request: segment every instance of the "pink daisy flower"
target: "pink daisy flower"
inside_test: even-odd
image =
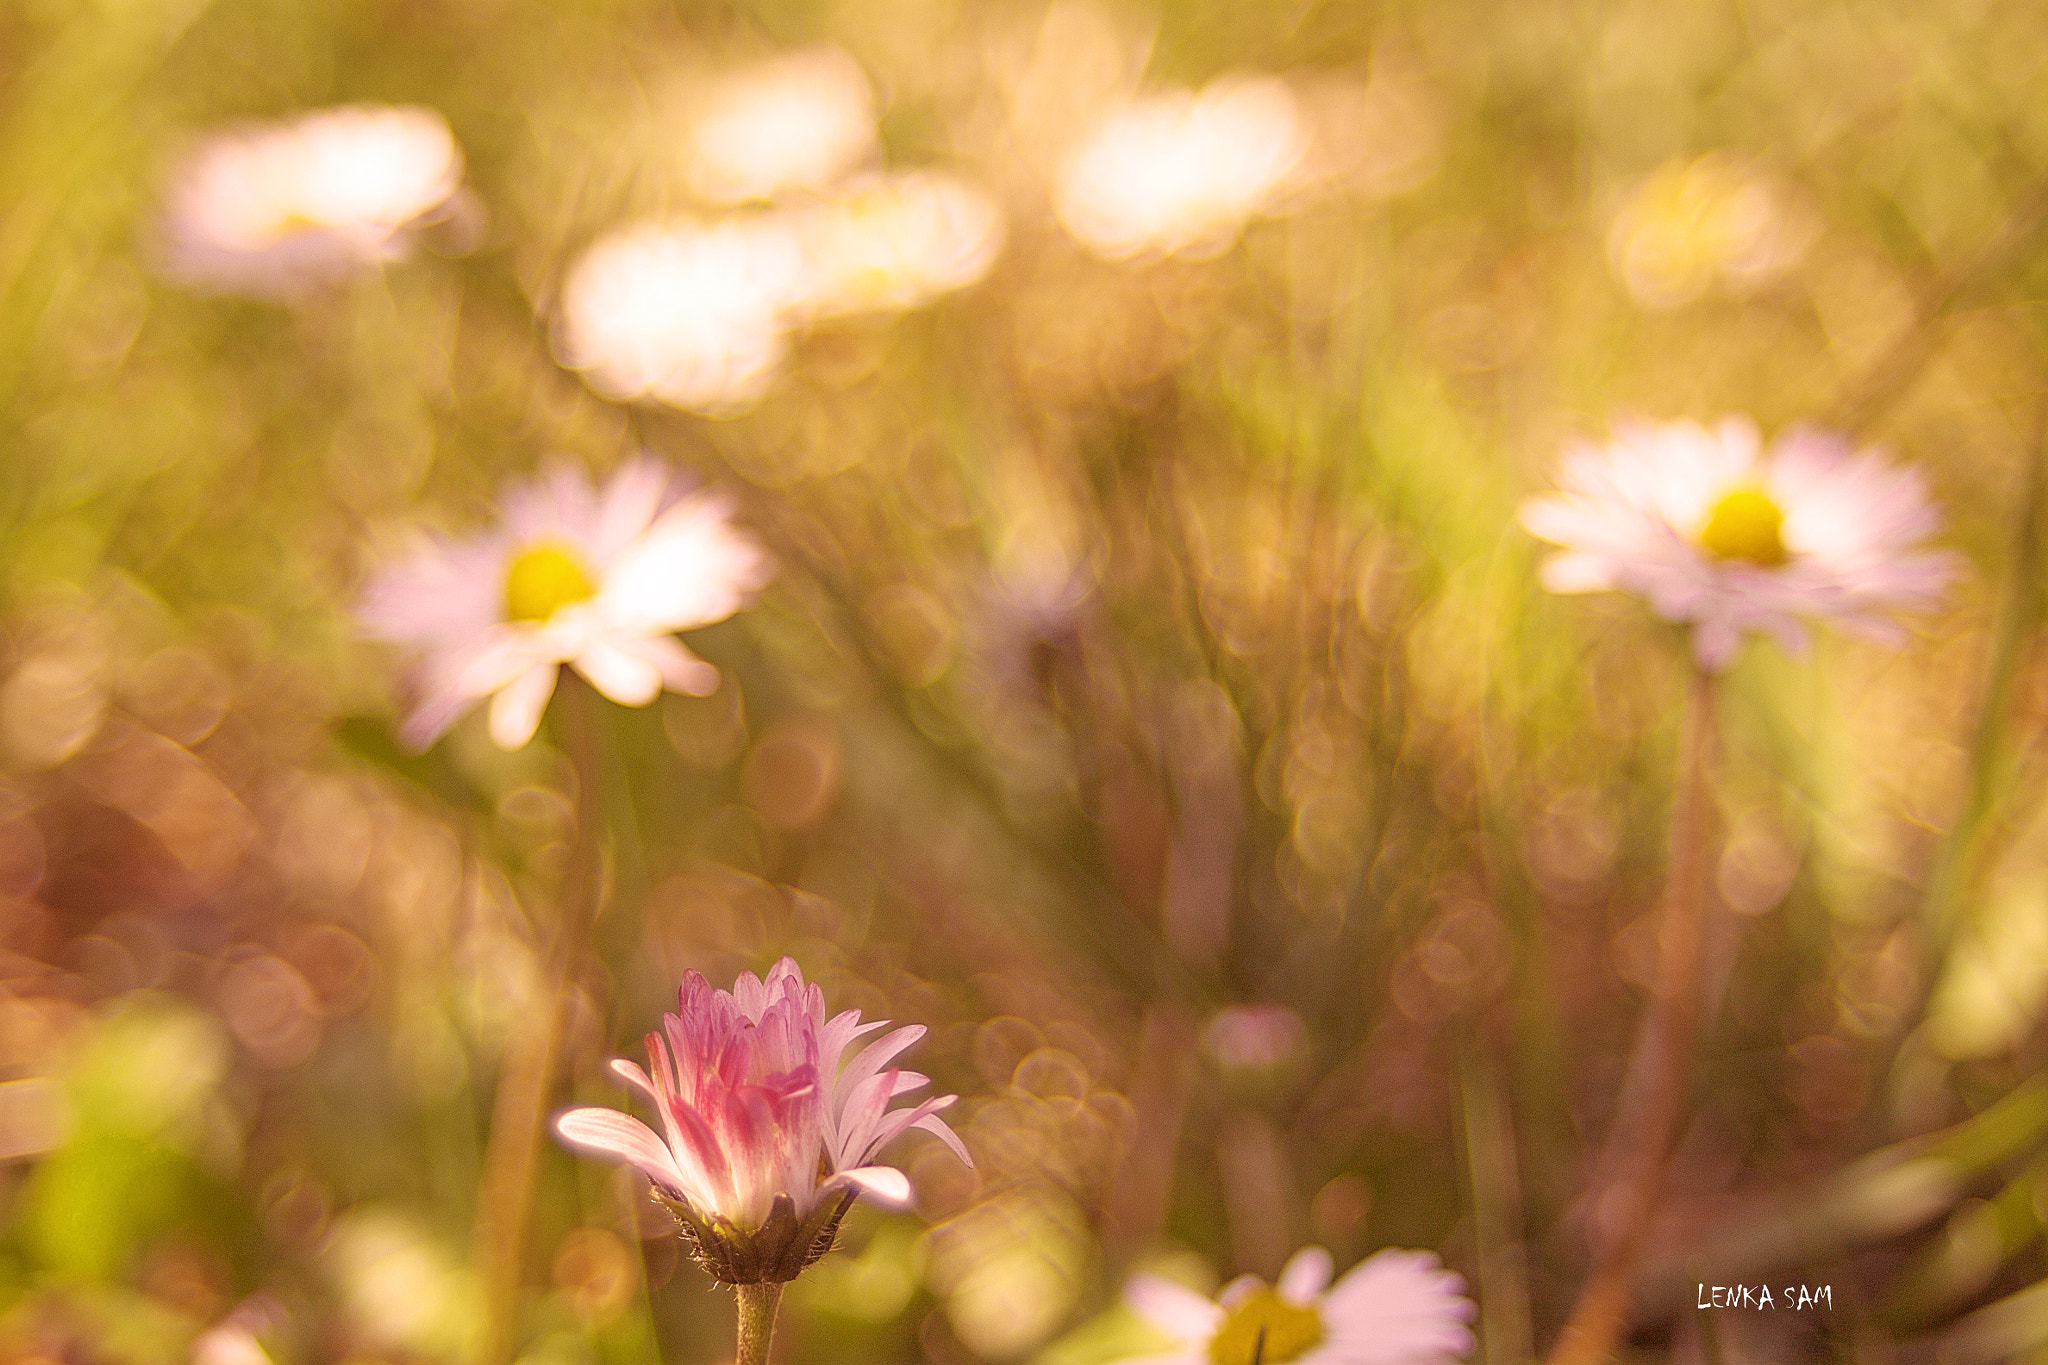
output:
[[[1957,569],[1954,555],[1917,548],[1941,523],[1918,471],[1889,465],[1872,451],[1853,452],[1841,437],[1809,429],[1786,432],[1765,451],[1753,422],[1729,417],[1710,429],[1690,421],[1622,425],[1607,445],[1580,444],[1566,453],[1558,493],[1529,498],[1519,514],[1527,530],[1565,549],[1542,565],[1542,582],[1555,593],[1623,590],[1644,596],[1663,619],[1692,624],[1695,655],[1702,666],[1716,670],[1729,664],[1746,632],[1761,631],[1796,653],[1808,643],[1807,620],[1828,621],[1885,641],[1901,637],[1890,610],[1933,604]]]
[[[1134,1277],[1124,1292],[1127,1303],[1153,1326],[1182,1343],[1177,1350],[1132,1360],[1125,1365],[1254,1365],[1359,1365],[1437,1365],[1463,1358],[1475,1345],[1467,1325],[1476,1312],[1459,1276],[1443,1269],[1434,1254],[1387,1249],[1365,1260],[1332,1285],[1333,1261],[1325,1249],[1309,1246],[1288,1260],[1275,1287],[1249,1275],[1230,1282],[1214,1302],[1175,1282],[1151,1274]]]
[[[357,610],[367,634],[406,646],[417,655],[411,681],[416,703],[400,729],[403,740],[418,749],[428,746],[473,704],[490,697],[490,736],[504,749],[518,748],[531,739],[554,689],[560,664],[569,663],[605,696],[623,705],[647,705],[664,689],[704,696],[717,688],[718,672],[683,646],[672,633],[721,621],[739,610],[770,572],[763,551],[728,523],[728,503],[712,494],[683,494],[665,465],[644,456],[622,466],[600,490],[566,464],[504,495],[500,528],[468,540],[436,539],[373,578]]]
[[[891,1100],[929,1084],[925,1075],[889,1067],[890,1061],[925,1035],[923,1025],[901,1027],[847,1057],[848,1046],[888,1022],[862,1023],[858,1009],[827,1017],[822,987],[807,983],[794,960],[785,956],[763,980],[742,973],[731,992],[716,990],[695,971],[685,975],[678,1006],[646,1040],[652,1075],[626,1059],[614,1059],[611,1069],[653,1103],[661,1120],[660,1134],[619,1110],[601,1107],[572,1108],[555,1119],[555,1131],[566,1144],[589,1155],[626,1162],[642,1172],[685,1219],[711,1272],[736,1283],[750,1280],[720,1271],[757,1248],[764,1260],[794,1249],[787,1275],[761,1274],[766,1279],[792,1278],[861,1192],[898,1205],[910,1199],[910,1184],[900,1169],[872,1163],[892,1140],[915,1127],[934,1134],[971,1167],[969,1153],[939,1114],[958,1098],[948,1094],[892,1111]]]
[[[202,289],[277,298],[402,257],[410,250],[413,230],[458,212],[463,156],[444,119],[430,108],[353,105],[314,111],[287,121],[237,127],[208,138],[181,163],[169,187],[162,222],[162,266],[173,278]]]

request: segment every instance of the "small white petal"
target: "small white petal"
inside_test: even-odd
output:
[[[853,1186],[862,1194],[891,1207],[905,1207],[912,1199],[912,1188],[906,1175],[895,1167],[881,1166],[868,1166],[837,1173],[827,1182],[827,1188],[837,1185]]]
[[[572,662],[574,667],[609,699],[622,705],[643,706],[651,703],[661,690],[661,673],[652,663],[609,641],[598,641],[590,644]]]
[[[1583,553],[1567,552],[1550,556],[1541,566],[1539,573],[1541,584],[1552,593],[1573,594],[1610,590],[1618,586],[1611,564],[1602,558]]]
[[[1309,1306],[1329,1285],[1334,1267],[1330,1253],[1322,1247],[1307,1247],[1297,1252],[1284,1267],[1277,1285],[1278,1291],[1284,1299],[1301,1306]]]
[[[1225,1309],[1234,1308],[1246,1298],[1266,1287],[1264,1281],[1258,1276],[1251,1274],[1244,1274],[1236,1277],[1227,1283],[1219,1293],[1217,1301]]]
[[[659,634],[617,641],[618,646],[653,665],[659,672],[663,685],[676,692],[694,696],[708,696],[715,692],[719,684],[718,669],[698,657],[672,636]]]
[[[558,666],[553,663],[533,664],[495,694],[490,708],[489,727],[492,739],[501,749],[514,750],[523,747],[532,737],[555,687]]]
[[[1143,1274],[1132,1277],[1124,1289],[1125,1302],[1138,1314],[1160,1330],[1182,1341],[1205,1342],[1220,1326],[1225,1313],[1216,1304],[1178,1283],[1157,1275]]]

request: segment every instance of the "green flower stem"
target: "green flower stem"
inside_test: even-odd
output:
[[[1715,747],[1714,689],[1711,675],[1696,666],[1688,698],[1655,988],[1643,1029],[1650,1067],[1640,1110],[1615,1114],[1616,1133],[1625,1144],[1611,1192],[1592,1206],[1614,1214],[1604,1227],[1596,1220],[1594,1268],[1553,1348],[1548,1365],[1599,1365],[1611,1359],[1629,1317],[1637,1264],[1662,1186],[1667,1160],[1681,1130],[1691,1085],[1693,1045],[1702,995],[1702,972],[1710,898],[1711,773]]]
[[[761,1283],[736,1285],[738,1328],[736,1365],[767,1365],[779,1301],[784,1287],[781,1282],[765,1281]]]

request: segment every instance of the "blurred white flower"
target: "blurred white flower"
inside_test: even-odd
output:
[[[585,371],[589,384],[608,397],[623,400],[651,398],[678,408],[720,415],[740,411],[764,393],[787,350],[791,315],[809,293],[807,262],[800,234],[785,215],[759,214],[710,224],[640,224],[602,238],[572,267],[562,287],[555,351],[565,366]]]
[[[1953,556],[1914,548],[1940,524],[1918,471],[1890,467],[1872,452],[1852,453],[1843,438],[1811,430],[1788,431],[1765,452],[1753,422],[1730,417],[1711,429],[1692,422],[1626,424],[1605,447],[1581,443],[1566,453],[1558,492],[1525,501],[1520,520],[1534,535],[1566,548],[1543,564],[1543,583],[1554,592],[1627,591],[1643,595],[1666,620],[1692,623],[1694,650],[1701,665],[1716,669],[1729,663],[1747,630],[1766,631],[1790,651],[1803,649],[1808,635],[1801,618],[1830,620],[1867,635],[1894,640],[1899,632],[1883,615],[1888,608],[1932,604],[1956,569]]]
[[[789,1279],[809,1263],[848,1205],[862,1192],[901,1206],[911,1195],[910,1182],[898,1168],[873,1163],[889,1142],[914,1128],[933,1133],[971,1167],[969,1153],[939,1114],[958,1097],[937,1095],[906,1108],[889,1108],[895,1098],[929,1085],[928,1077],[889,1064],[927,1032],[921,1024],[901,1027],[847,1056],[848,1046],[888,1021],[862,1022],[858,1009],[827,1017],[823,989],[805,980],[794,959],[783,957],[763,980],[743,972],[730,992],[713,989],[700,973],[686,972],[677,1007],[646,1040],[652,1074],[626,1059],[614,1059],[611,1070],[655,1105],[661,1132],[607,1106],[575,1108],[562,1113],[553,1125],[564,1143],[587,1154],[631,1164],[680,1207],[708,1269],[723,1280],[747,1282],[725,1272],[753,1262],[753,1279]],[[760,1273],[764,1260],[787,1271]]]
[[[874,310],[907,310],[979,281],[990,269],[1004,242],[1002,213],[992,198],[966,181],[937,173],[915,172],[864,179],[807,212],[803,218],[804,241],[810,265],[805,311],[815,317]]]
[[[1429,1253],[1385,1250],[1361,1263],[1332,1285],[1333,1259],[1321,1247],[1309,1247],[1291,1257],[1274,1288],[1249,1275],[1231,1282],[1214,1303],[1173,1281],[1153,1275],[1135,1276],[1126,1288],[1125,1299],[1147,1322],[1182,1343],[1178,1350],[1142,1358],[1143,1365],[1254,1365],[1378,1365],[1441,1365],[1469,1354],[1475,1342],[1467,1326],[1475,1306],[1463,1296],[1464,1282]]]
[[[686,149],[688,183],[705,199],[722,205],[764,200],[789,191],[820,190],[874,158],[878,149],[873,93],[865,73],[851,57],[837,49],[821,48],[788,53],[727,77],[710,89],[691,124]]]
[[[320,110],[280,123],[247,126],[218,134],[198,146],[177,170],[168,189],[161,227],[162,266],[169,275],[196,288],[283,298],[314,284],[403,257],[411,246],[411,229],[453,213],[463,171],[463,158],[444,119],[430,108],[359,105]]]
[[[647,705],[663,688],[703,696],[717,687],[717,672],[677,641],[672,633],[721,621],[738,610],[769,573],[759,547],[728,524],[728,505],[715,495],[682,493],[665,464],[645,457],[626,463],[601,490],[565,465],[536,482],[507,490],[500,528],[469,541],[436,540],[372,580],[357,611],[368,634],[410,647],[417,654],[416,703],[400,734],[412,747],[427,747],[475,702],[491,696],[490,733],[500,747],[514,749],[529,741],[554,690],[560,664],[569,663],[607,697],[623,705]]]
[[[1197,93],[1182,91],[1129,99],[1094,127],[1062,167],[1055,190],[1056,209],[1064,226],[1089,250],[1112,261],[1144,255],[1211,255],[1228,247],[1248,220],[1278,206],[1307,150],[1307,133],[1296,97],[1280,79],[1222,77]]]
[[[1796,262],[1808,244],[1812,232],[1787,203],[1784,194],[1767,179],[1722,155],[1710,154],[1689,163],[1673,162],[1653,173],[1638,187],[1611,224],[1608,246],[1613,271],[1639,303],[1655,307],[1676,305],[1697,297],[1717,280],[1738,286],[1766,279]]]

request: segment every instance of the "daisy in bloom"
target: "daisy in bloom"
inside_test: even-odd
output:
[[[862,1023],[858,1009],[827,1017],[822,987],[807,983],[796,963],[785,956],[763,980],[744,973],[729,992],[714,989],[696,972],[686,974],[677,1007],[646,1040],[652,1075],[625,1058],[612,1061],[612,1070],[653,1104],[662,1122],[659,1134],[628,1114],[604,1107],[573,1108],[557,1117],[554,1130],[569,1147],[637,1167],[685,1222],[709,1271],[734,1284],[791,1279],[828,1244],[838,1217],[861,1192],[898,1205],[910,1198],[909,1180],[895,1167],[873,1164],[884,1146],[914,1127],[934,1134],[970,1166],[968,1151],[939,1115],[957,1097],[935,1096],[910,1107],[889,1109],[892,1099],[928,1085],[928,1077],[888,1066],[926,1032],[918,1024],[898,1028],[847,1057],[848,1046],[888,1022]]]
[[[1880,639],[1899,638],[1887,610],[1933,603],[1956,568],[1952,555],[1916,548],[1940,523],[1918,471],[1890,466],[1872,451],[1853,452],[1842,438],[1812,430],[1788,431],[1765,451],[1754,423],[1730,417],[1711,429],[1692,422],[1627,425],[1605,446],[1581,445],[1566,454],[1558,493],[1531,498],[1520,509],[1525,528],[1564,549],[1542,565],[1544,586],[1561,593],[1619,590],[1641,594],[1667,620],[1692,623],[1695,655],[1703,668],[1720,669],[1732,659],[1746,631],[1763,631],[1795,653],[1807,644],[1806,619],[1826,620]]]
[[[1182,91],[1131,99],[1112,112],[1082,142],[1063,167],[1054,195],[1062,225],[1091,252],[1114,261],[1140,256],[1215,255],[1229,247],[1247,220],[1274,207],[1294,186],[1294,175],[1308,150],[1307,126],[1295,95],[1277,78],[1221,78],[1198,93]]]
[[[1319,1246],[1298,1251],[1284,1267],[1276,1287],[1246,1275],[1228,1284],[1214,1302],[1173,1281],[1153,1275],[1135,1276],[1124,1291],[1127,1303],[1151,1325],[1182,1343],[1177,1350],[1133,1360],[1129,1365],[1310,1365],[1438,1365],[1459,1359],[1472,1350],[1475,1340],[1466,1325],[1476,1313],[1459,1276],[1443,1269],[1434,1254],[1387,1249],[1369,1258],[1332,1284],[1333,1258]]]
[[[672,633],[721,621],[738,610],[769,573],[762,550],[728,524],[728,504],[713,495],[683,493],[661,461],[643,457],[624,464],[600,490],[566,464],[505,494],[501,527],[472,540],[436,540],[373,579],[357,611],[368,634],[416,650],[416,705],[400,731],[407,744],[424,749],[474,703],[491,696],[490,734],[503,749],[519,748],[530,739],[554,689],[560,664],[569,663],[606,697],[625,705],[648,705],[663,688],[704,696],[717,688],[717,671],[677,641]]]
[[[443,117],[429,108],[357,105],[316,111],[286,122],[248,126],[216,135],[196,148],[172,178],[162,222],[162,253],[165,272],[194,287],[277,298],[406,255],[413,229],[453,214],[463,171],[463,157]]]

